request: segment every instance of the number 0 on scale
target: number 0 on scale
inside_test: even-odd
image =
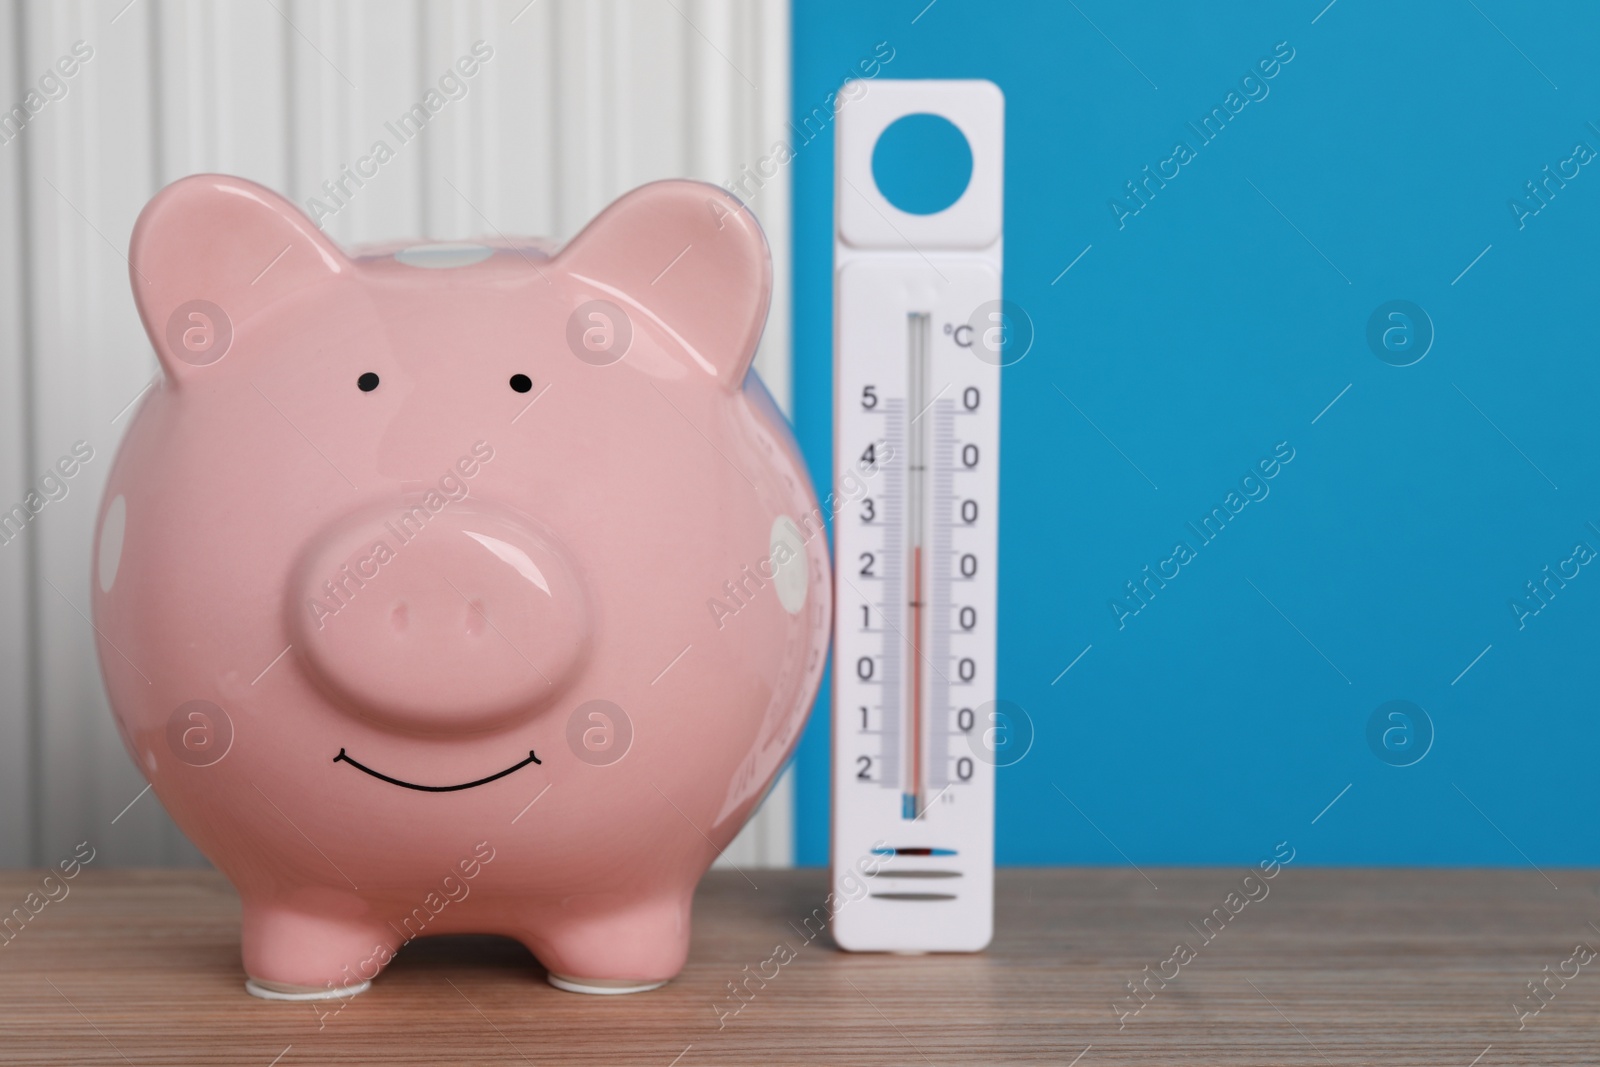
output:
[[[995,697],[995,627],[998,515],[1003,97],[989,81],[877,80],[862,94],[843,93],[836,130],[835,237],[835,497],[850,502],[835,518],[836,611],[833,695],[833,868],[836,941],[847,950],[974,951],[992,937],[995,764],[987,733]],[[928,114],[948,120],[966,140],[973,161],[967,187],[948,207],[925,215],[897,209],[874,181],[873,153],[881,134],[899,119]]]

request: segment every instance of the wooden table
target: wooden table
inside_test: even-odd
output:
[[[1577,942],[1600,947],[1600,875],[1575,871],[1527,872],[1316,869],[1289,867],[1277,875],[1266,898],[1245,905],[1207,944],[1192,930],[1239,886],[1241,870],[1124,870],[1005,870],[999,876],[996,943],[984,955],[915,957],[841,954],[823,936],[807,941],[804,924],[826,892],[822,871],[764,871],[711,873],[697,895],[693,949],[685,973],[661,991],[626,997],[581,996],[554,990],[522,947],[493,938],[423,939],[406,948],[370,992],[339,1006],[263,1002],[245,994],[238,960],[238,899],[215,873],[84,870],[63,900],[48,905],[0,950],[0,1062],[25,1064],[451,1064],[636,1064],[660,1067],[712,1064],[1302,1064],[1556,1065],[1600,1063],[1600,958],[1550,990],[1539,1013],[1519,1019],[1513,1003],[1535,1004],[1524,983],[1567,970]],[[1179,940],[1198,950],[1170,981],[1150,979],[1145,1002],[1133,1000],[1125,983],[1164,971]],[[0,873],[0,905],[7,910],[40,884],[34,872]],[[728,983],[760,971],[773,976],[740,1003],[729,998]]]

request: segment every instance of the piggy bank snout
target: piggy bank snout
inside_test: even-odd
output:
[[[379,507],[345,517],[314,536],[305,549],[289,593],[290,636],[311,674],[339,707],[365,720],[412,731],[439,732],[485,729],[533,714],[557,696],[579,667],[589,643],[589,615],[584,587],[568,555],[549,532],[511,512],[462,501],[434,513],[423,507]]]

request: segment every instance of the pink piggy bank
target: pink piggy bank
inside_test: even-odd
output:
[[[616,201],[558,253],[530,241],[344,253],[286,200],[244,179],[204,174],[169,185],[141,213],[130,247],[132,289],[164,373],[130,423],[100,508],[92,588],[99,657],[124,742],[172,817],[240,891],[246,987],[266,998],[323,998],[358,993],[411,938],[442,933],[496,933],[524,942],[561,988],[600,993],[652,989],[685,963],[695,884],[756,807],[793,748],[819,683],[831,622],[829,566],[820,510],[786,423],[749,367],[770,303],[771,261],[760,227],[741,203],[709,184],[652,183]]]

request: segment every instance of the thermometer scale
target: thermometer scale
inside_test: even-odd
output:
[[[836,134],[835,241],[835,410],[836,499],[848,501],[835,520],[835,634],[833,680],[833,868],[836,941],[850,950],[976,951],[990,942],[993,904],[994,760],[989,729],[995,695],[995,626],[998,511],[1003,97],[989,81],[875,81],[840,108]],[[871,163],[878,138],[898,119],[929,114],[948,120],[965,137],[973,162],[966,189],[945,210],[923,215],[898,210],[877,188]]]

